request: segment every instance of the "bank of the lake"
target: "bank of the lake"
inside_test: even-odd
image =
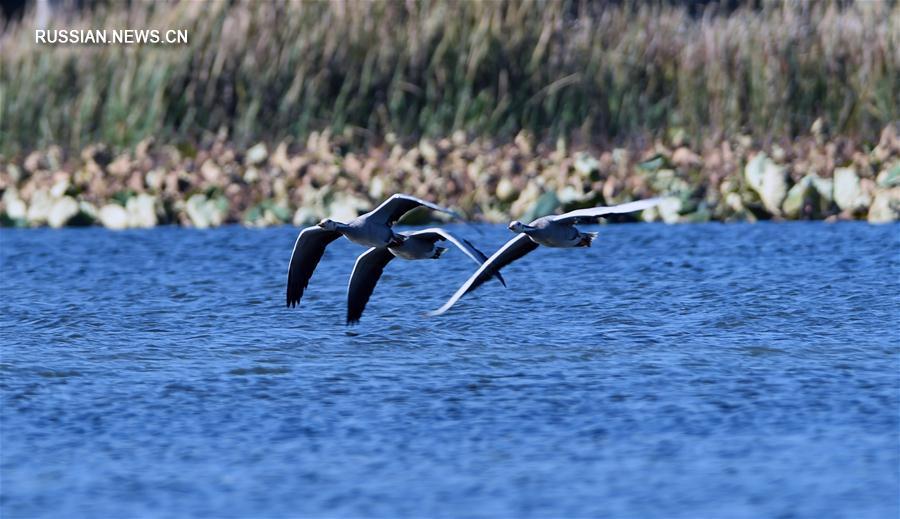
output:
[[[402,143],[389,136],[383,145],[354,147],[347,139],[315,133],[304,142],[259,143],[243,150],[223,140],[176,145],[146,140],[132,150],[116,153],[102,145],[91,146],[74,155],[53,147],[0,161],[0,224],[19,227],[103,225],[110,228],[145,227],[171,223],[204,228],[233,222],[251,226],[310,223],[327,216],[348,220],[396,192],[408,193],[456,208],[476,221],[500,222],[592,205],[613,204],[654,196],[667,198],[659,208],[640,215],[643,220],[675,222],[837,219],[860,219],[875,223],[895,221],[900,215],[900,139],[896,125],[888,125],[877,143],[868,145],[846,138],[829,138],[821,127],[801,139],[763,143],[744,136],[693,144],[683,134],[623,147],[538,141],[524,132],[509,143],[467,138],[462,132],[443,139]]]

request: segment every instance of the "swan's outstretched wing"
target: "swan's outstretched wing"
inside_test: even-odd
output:
[[[580,209],[556,216],[551,217],[554,222],[566,224],[573,224],[587,221],[591,221],[608,214],[619,214],[640,211],[653,207],[659,204],[662,199],[658,198],[653,198],[612,206]]]
[[[462,296],[474,290],[505,266],[536,249],[539,245],[533,241],[525,234],[520,234],[509,241],[489,258],[456,292],[441,308],[429,313],[432,316],[441,315],[451,308]]]
[[[326,230],[316,226],[303,229],[295,241],[289,267],[286,296],[287,307],[293,307],[298,304],[319,261],[324,253],[326,246],[341,236],[339,232]]]
[[[486,255],[467,240],[462,238],[458,238],[445,230],[440,228],[430,228],[409,233],[408,236],[414,236],[430,240],[433,242],[438,241],[448,241],[454,245],[479,265],[483,264],[488,259]],[[506,287],[505,279],[497,272],[493,274],[503,286]]]
[[[450,215],[459,220],[464,220],[459,214],[451,210],[424,200],[404,194],[395,194],[363,217],[387,225],[392,225],[406,213],[419,207],[425,207],[435,211],[442,212]]]
[[[385,267],[395,256],[386,248],[373,248],[369,249],[357,258],[348,284],[347,303],[347,325],[358,323],[368,301]]]

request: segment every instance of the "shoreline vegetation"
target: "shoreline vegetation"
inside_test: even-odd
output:
[[[424,139],[409,147],[399,143],[354,148],[341,138],[315,132],[303,143],[284,141],[272,147],[262,142],[245,149],[220,140],[199,149],[143,141],[132,151],[114,154],[105,146],[91,145],[73,158],[57,146],[31,153],[18,162],[6,162],[0,174],[0,224],[17,227],[102,225],[115,229],[173,224],[203,228],[232,223],[254,226],[311,224],[326,216],[345,221],[368,210],[392,193],[407,193],[456,208],[474,220],[492,222],[527,219],[556,211],[596,205],[611,205],[654,196],[666,197],[660,207],[643,212],[643,221],[685,222],[820,219],[862,219],[876,224],[900,219],[900,127],[886,126],[871,150],[845,138],[826,140],[819,134],[761,148],[748,135],[694,149],[686,143],[667,145],[657,141],[643,147],[596,149],[567,146],[562,139],[550,146],[521,133],[511,142],[499,144],[485,139],[469,139],[461,132],[439,140]],[[423,223],[414,217],[405,223]]]
[[[176,224],[205,227],[235,222],[253,226],[312,222],[323,216],[349,217],[394,192],[404,192],[456,207],[474,219],[495,222],[592,204],[612,204],[659,194],[667,202],[642,218],[669,222],[777,219],[865,219],[872,222],[896,221],[900,212],[900,98],[900,2],[726,2],[719,6],[677,1],[600,3],[574,0],[503,2],[239,2],[99,2],[91,9],[27,14],[0,26],[0,222],[7,227],[99,225],[115,228]],[[188,31],[187,45],[95,45],[35,44],[34,28],[78,30],[133,28]]]
[[[166,142],[202,142],[204,135],[225,133],[238,148],[292,137],[303,140],[314,131],[350,136],[357,142],[380,144],[384,135],[438,139],[458,132],[508,141],[524,130],[540,139],[624,142],[637,138],[685,133],[695,142],[745,134],[762,142],[805,135],[817,119],[829,133],[874,144],[885,125],[900,120],[900,1],[748,2],[733,9],[676,0],[604,2],[572,0],[543,1],[323,2],[181,1],[167,2],[98,2],[94,10],[60,11],[42,20],[34,11],[0,31],[0,136],[0,152],[10,157],[54,144],[73,151],[100,142],[122,151],[151,136]],[[35,44],[37,28],[73,30],[139,28],[153,30],[188,30],[187,45],[97,45]]]

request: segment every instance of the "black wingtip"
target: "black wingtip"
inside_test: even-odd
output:
[[[354,315],[349,309],[346,315],[346,319],[345,326],[349,327],[358,324],[362,315]]]

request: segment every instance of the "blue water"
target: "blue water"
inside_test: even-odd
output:
[[[20,517],[686,517],[810,517],[895,518],[900,510],[900,226],[800,223],[744,225],[610,225],[590,250],[538,250],[505,270],[508,290],[491,281],[441,318],[424,318],[423,312],[439,307],[474,267],[457,251],[438,260],[390,263],[359,327],[344,327],[344,288],[359,247],[341,239],[329,248],[299,309],[284,308],[285,269],[297,230],[226,228],[204,231],[169,228],[114,233],[100,229],[0,231],[2,422],[0,432],[0,514],[5,519]],[[453,227],[489,252],[512,235],[502,227],[484,227],[484,235]]]

